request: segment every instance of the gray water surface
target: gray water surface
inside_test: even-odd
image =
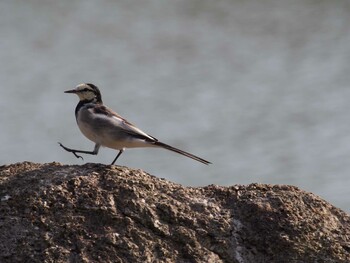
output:
[[[120,157],[118,164],[143,169],[150,173],[185,185],[200,186],[211,184],[227,185],[252,183],[291,184],[316,194],[346,211],[350,211],[349,189],[350,183],[350,66],[350,3],[346,1],[231,0],[113,1],[0,1],[0,71],[1,89],[0,104],[1,138],[0,163],[10,163],[22,161],[47,162],[55,161],[72,164],[85,163],[59,148],[58,141],[69,147],[92,151],[94,145],[81,134],[75,123],[74,112],[78,97],[62,93],[82,82],[91,82],[99,86],[105,103],[144,131],[169,144],[194,153],[212,162],[211,166],[205,166],[190,159],[159,149],[129,149]],[[102,148],[98,156],[85,156],[85,162],[98,162],[109,164],[115,157],[116,151]]]

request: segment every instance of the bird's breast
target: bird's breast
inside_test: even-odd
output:
[[[120,150],[124,148],[147,147],[153,147],[154,145],[138,137],[127,132],[123,126],[122,121],[106,115],[95,113],[92,107],[88,105],[87,107],[83,107],[77,112],[76,117],[77,123],[82,133],[90,140],[105,147]]]

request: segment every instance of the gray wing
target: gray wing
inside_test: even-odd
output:
[[[149,135],[141,130],[119,115],[103,105],[97,105],[99,106],[94,105],[94,107],[90,107],[88,110],[90,114],[90,118],[94,118],[93,119],[92,123],[94,123],[96,129],[107,131],[117,137],[128,137],[132,136],[136,139],[140,139],[149,142],[155,142],[159,140]]]

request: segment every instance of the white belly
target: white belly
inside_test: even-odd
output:
[[[83,121],[78,118],[77,120],[78,126],[83,134],[90,140],[102,146],[114,149],[119,150],[126,148],[150,147],[154,147],[154,145],[149,143],[142,139],[136,138],[131,135],[126,134],[128,133],[123,133],[123,136],[119,136],[112,134],[108,128],[104,129],[103,128],[99,129],[94,129],[93,126]]]

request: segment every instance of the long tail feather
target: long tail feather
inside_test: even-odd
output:
[[[180,154],[193,159],[207,165],[212,163],[208,161],[192,154],[179,149],[166,144],[161,142],[156,141],[155,143],[154,141],[154,145],[157,146],[161,147],[166,149]]]

